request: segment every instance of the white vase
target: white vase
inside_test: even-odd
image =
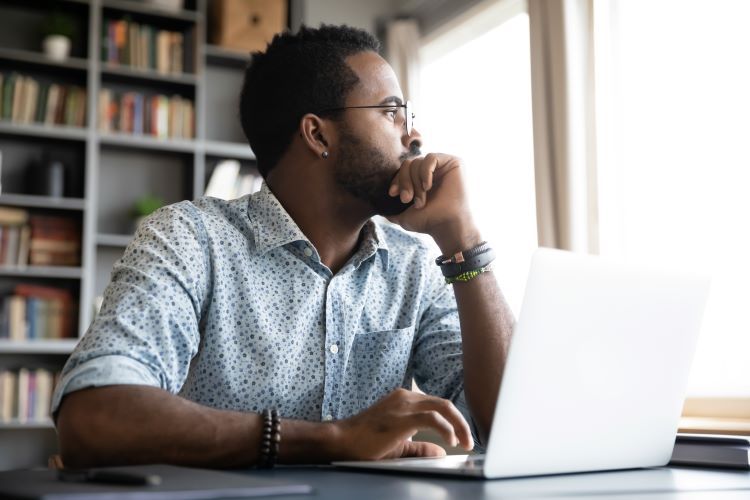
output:
[[[65,60],[69,57],[71,45],[71,41],[68,37],[60,35],[47,35],[43,41],[43,48],[45,55],[51,59],[59,61]]]

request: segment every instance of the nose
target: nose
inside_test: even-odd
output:
[[[406,148],[410,150],[415,149],[421,148],[422,144],[422,136],[416,128],[412,128],[411,134],[407,135],[405,131],[402,137],[402,142]]]

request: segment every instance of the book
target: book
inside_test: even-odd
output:
[[[7,78],[4,85],[2,98],[3,100],[3,110],[2,119],[11,121],[12,117],[13,108],[15,84],[16,80],[20,78],[20,75],[16,72],[11,72]]]
[[[41,215],[32,215],[29,219],[30,231],[29,254],[29,264],[34,265],[56,265],[75,266],[80,264],[80,242],[81,234],[79,222],[72,218],[63,216]]]
[[[28,418],[29,390],[29,370],[26,368],[21,368],[18,372],[18,383],[17,381],[18,388],[17,419],[22,423],[27,422]]]
[[[33,417],[35,421],[41,421],[50,417],[50,410],[52,394],[52,373],[47,370],[41,369],[37,369],[35,373],[36,389],[34,401],[34,408]]]
[[[44,122],[45,125],[54,125],[56,113],[60,97],[60,93],[61,86],[58,84],[51,84],[48,91],[45,109]]]
[[[14,122],[20,122],[23,110],[25,82],[26,77],[20,75],[15,79],[12,96],[11,121]]]
[[[2,264],[6,266],[14,266],[18,260],[18,250],[20,242],[20,230],[18,226],[11,226],[5,228],[3,233],[7,235],[7,239],[3,241],[6,246]]]
[[[27,223],[29,219],[29,212],[24,209],[5,207],[0,206],[0,226],[9,226],[22,225]]]
[[[26,340],[28,337],[26,317],[26,301],[24,297],[16,296],[15,295],[9,298],[9,310],[8,314],[9,328],[9,337],[11,340],[20,341]]]
[[[750,437],[746,436],[711,435],[678,433],[669,465],[679,465],[726,468],[750,470]]]
[[[0,374],[0,385],[2,388],[2,396],[0,399],[0,421],[10,421],[15,418],[17,413],[16,404],[18,399],[17,388],[17,376],[15,372],[6,370]]]
[[[71,293],[67,289],[28,284],[18,284],[14,290],[14,296],[27,300],[27,306],[31,299],[36,299],[36,313],[34,317],[34,323],[36,327],[35,337],[42,338],[71,338],[75,336],[74,330],[75,326],[74,322],[75,316],[76,303]]]

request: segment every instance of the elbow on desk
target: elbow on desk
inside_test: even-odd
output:
[[[102,402],[97,403],[91,396],[75,392],[64,396],[55,419],[60,453],[64,467],[69,468],[85,468],[89,467],[121,464],[123,456],[118,457],[107,447],[111,445],[111,438],[105,428],[104,420],[97,408]]]

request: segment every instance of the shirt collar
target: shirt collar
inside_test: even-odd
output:
[[[284,208],[265,182],[263,182],[259,191],[248,198],[248,213],[253,229],[255,251],[262,254],[271,249],[283,246],[291,242],[302,241],[312,245],[293,219]],[[361,256],[359,264],[377,251],[382,256],[385,267],[388,268],[388,247],[385,236],[380,224],[371,219],[366,222],[363,230],[364,234],[356,255]]]

